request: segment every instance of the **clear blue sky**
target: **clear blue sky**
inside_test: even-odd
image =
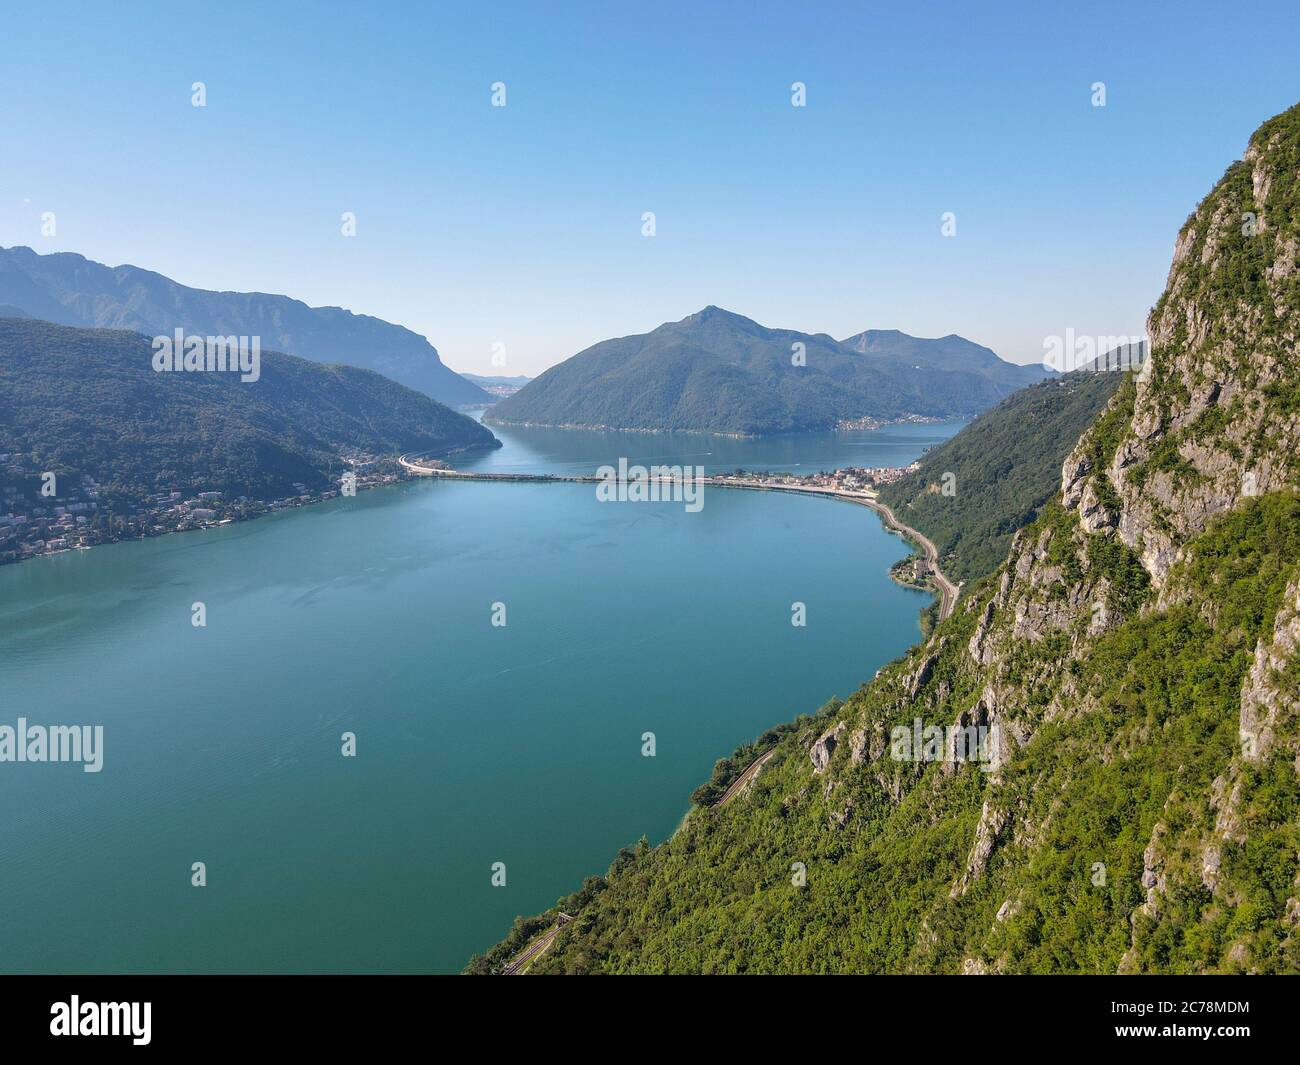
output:
[[[1163,283],[1177,228],[1262,120],[1300,100],[1300,3],[916,3],[398,4],[400,3],[6,4],[0,58],[0,242],[149,267],[195,287],[276,292],[380,316],[425,333],[455,369],[490,373],[491,344],[505,343],[509,372],[534,374],[601,338],[635,333],[715,303],[773,325],[844,336],[874,326],[931,336],[959,332],[1018,362],[1039,359],[1048,334],[1137,334]],[[807,83],[807,108],[790,107],[791,82]],[[339,235],[341,212],[357,213],[357,238]],[[507,83],[507,108],[490,107],[490,84]],[[40,236],[41,212],[57,213],[57,238]],[[191,82],[207,83],[208,107],[191,107]],[[1092,82],[1106,82],[1107,107],[1090,106]],[[641,237],[642,212],[656,212],[658,236]],[[943,211],[956,213],[957,236],[939,235]]]

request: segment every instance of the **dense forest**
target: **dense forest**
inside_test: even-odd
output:
[[[1017,392],[971,422],[962,431],[922,456],[920,469],[881,489],[881,496],[901,519],[924,532],[937,546],[945,574],[955,582],[969,581],[993,571],[1004,559],[1013,534],[1032,520],[1059,488],[1062,462],[1083,431],[1096,417],[1124,378],[1123,372],[1080,372],[1039,383]]]
[[[71,328],[29,318],[4,318],[0,320],[0,454],[9,456],[6,467],[32,475],[44,471],[95,478],[105,502],[130,505],[162,490],[221,491],[229,497],[276,498],[292,493],[295,481],[316,490],[341,476],[345,452],[392,456],[408,450],[441,455],[468,448],[499,446],[492,434],[471,419],[369,370],[315,363],[282,353],[262,352],[260,381],[245,383],[230,372],[161,373],[153,371],[151,340],[141,334],[120,330]]]
[[[909,416],[950,418],[974,416],[1022,386],[1045,377],[1043,368],[1008,364],[989,350],[957,336],[923,340],[892,331],[858,335],[843,345],[827,335],[768,328],[738,314],[711,306],[681,321],[664,324],[650,333],[602,341],[554,367],[496,405],[484,418],[491,424],[523,424],[763,435],[835,428],[839,424],[863,419],[894,420]]]
[[[1126,377],[1058,468],[1058,490],[1010,540],[1003,563],[971,583],[954,614],[847,700],[773,731],[724,762],[680,828],[658,847],[641,840],[558,905],[570,916],[531,973],[1300,973],[1300,391],[1300,109],[1299,105],[1266,123],[1179,232],[1168,285],[1149,318],[1150,371]],[[469,963],[467,973],[498,973],[524,942],[556,922],[552,911],[517,922],[505,940]],[[708,804],[765,744],[770,756],[744,791],[724,806]],[[929,750],[902,742],[923,726],[940,734]],[[956,742],[971,732],[986,739],[976,757]],[[987,513],[972,507],[958,512],[991,531]],[[1080,388],[1114,387],[1102,374]]]

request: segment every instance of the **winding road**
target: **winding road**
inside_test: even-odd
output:
[[[959,585],[954,585],[942,572],[938,564],[938,552],[934,543],[917,530],[898,521],[889,506],[877,500],[865,503],[884,517],[887,525],[921,546],[934,577],[941,590],[941,601],[939,620],[946,620],[953,612],[959,592]]]
[[[568,923],[573,920],[572,916],[562,912],[558,914],[556,925],[526,947],[523,951],[510,961],[502,971],[502,975],[521,975],[525,973],[527,966],[549,948],[561,929]]]
[[[715,808],[720,808],[728,803],[745,789],[775,752],[775,747],[756,758],[728,787],[720,798],[713,804]]]

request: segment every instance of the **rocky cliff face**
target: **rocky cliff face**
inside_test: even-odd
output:
[[[1157,585],[1161,586],[1180,548],[1242,499],[1296,486],[1300,451],[1300,408],[1295,404],[1300,330],[1300,227],[1296,199],[1300,157],[1294,109],[1266,123],[1252,138],[1243,160],[1234,164],[1187,221],[1178,236],[1166,289],[1147,322],[1153,356],[1124,402],[1132,406],[1127,428],[1103,469],[1093,469],[1094,434],[1084,438],[1064,466],[1064,505],[1077,509],[1088,532],[1116,530],[1123,541],[1137,550]]]
[[[970,589],[957,611],[920,646],[843,704],[784,737],[747,795],[723,809],[697,809],[671,841],[640,852],[584,891],[579,912],[536,971],[1300,972],[1300,606],[1300,264],[1300,106],[1266,123],[1182,228],[1165,292],[1150,315],[1151,357],[1141,375],[1128,379],[1064,463],[1060,500],[1016,536],[1003,567]]]

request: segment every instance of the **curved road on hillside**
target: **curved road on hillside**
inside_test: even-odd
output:
[[[942,572],[938,564],[938,552],[934,543],[917,530],[898,521],[889,506],[877,500],[866,504],[883,516],[887,524],[922,547],[935,579],[941,590],[941,605],[939,615],[939,621],[947,620],[954,610],[959,590],[959,586],[953,584]]]
[[[536,940],[530,944],[504,968],[501,975],[519,975],[524,973],[528,965],[548,949],[562,928],[574,918],[562,912],[558,914],[557,924]]]
[[[756,758],[729,786],[718,800],[713,804],[715,808],[720,808],[729,802],[744,790],[770,758],[775,754],[775,747]]]

